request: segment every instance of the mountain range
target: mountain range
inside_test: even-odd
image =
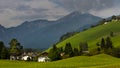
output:
[[[84,13],[83,15],[82,13],[75,11],[77,12],[70,13],[70,14],[65,16],[62,18],[55,21],[42,20],[26,21],[22,24],[16,27],[6,28],[4,26],[0,25],[0,41],[4,41],[7,46],[8,46],[8,44],[12,38],[16,38],[25,48],[47,48],[49,47],[58,41],[60,37],[61,36],[66,33],[69,32],[76,31],[80,31],[86,28],[88,28],[92,25],[96,25],[102,18],[92,15],[88,13]]]

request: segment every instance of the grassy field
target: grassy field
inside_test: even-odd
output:
[[[120,68],[120,59],[118,58],[113,57],[105,54],[99,54],[101,55],[89,56],[81,56],[65,59],[59,61],[51,62],[42,63],[34,62],[17,61],[1,60],[0,61],[0,68]],[[70,42],[72,45],[72,47],[76,47],[77,48],[79,44],[79,43],[84,41],[88,42],[89,46],[89,50],[90,49],[96,48],[96,42],[100,41],[102,37],[104,37],[109,36],[109,35],[111,31],[114,32],[115,36],[113,38],[112,36],[113,45],[116,47],[120,47],[120,21],[118,22],[112,21],[111,23],[98,26],[94,28],[92,28],[90,29],[80,33],[74,36],[69,38],[62,42],[57,45],[59,47],[64,47],[67,42]]]
[[[111,23],[101,25],[87,30],[80,33],[69,38],[64,41],[59,43],[59,44],[56,45],[59,47],[64,47],[67,42],[70,42],[73,48],[74,47],[78,48],[80,46],[77,46],[81,43],[79,42],[88,42],[89,46],[89,49],[92,49],[97,47],[96,44],[98,41],[99,43],[102,37],[110,36],[110,32],[114,32],[115,36],[113,37],[112,38],[113,43],[115,47],[120,47],[119,40],[120,42],[120,21],[115,22],[117,21],[114,21],[110,22]],[[46,50],[49,51],[49,50],[50,49]]]
[[[52,62],[43,63],[33,62],[16,61],[2,60],[0,60],[0,68],[120,68],[120,59],[112,57],[108,55],[102,54],[94,56],[88,57],[90,56],[80,56],[66,59],[58,61]]]

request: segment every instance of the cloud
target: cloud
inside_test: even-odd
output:
[[[87,11],[92,9],[99,10],[103,9],[104,8],[108,8],[113,6],[114,4],[114,0],[51,0],[54,2],[60,4],[62,4],[63,7],[67,9],[72,11],[73,10],[74,11],[75,10],[83,12],[87,12]]]
[[[57,4],[54,3],[49,0],[0,0],[0,24],[1,24],[6,27],[16,26],[20,24],[24,21],[28,20],[28,21],[36,19],[44,19],[55,20],[69,13],[67,10],[62,7],[57,5]]]
[[[118,7],[111,7],[113,8],[103,9],[98,11],[96,10],[90,10],[89,13],[93,14],[93,15],[105,18],[115,15],[120,15],[120,8]]]
[[[60,18],[74,11],[87,12],[93,14],[97,16],[103,17],[107,17],[113,15],[119,15],[119,8],[120,10],[119,6],[120,0],[0,0],[0,24],[1,24],[6,27],[16,26],[19,25],[23,22],[27,20],[28,21],[34,20],[37,19],[42,19],[55,20]]]

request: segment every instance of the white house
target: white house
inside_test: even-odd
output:
[[[108,24],[108,22],[103,23],[106,24]]]
[[[12,56],[11,54],[10,59],[11,60],[20,60],[21,57],[19,56]]]
[[[40,57],[38,58],[38,62],[49,62],[50,60],[50,58],[46,56],[42,57]]]
[[[10,60],[16,60],[16,57],[14,56],[10,56]]]
[[[27,58],[32,59],[32,57],[28,56],[23,56],[22,59],[23,60],[27,61],[29,59]]]

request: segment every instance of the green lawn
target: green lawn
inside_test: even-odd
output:
[[[99,54],[101,55],[90,56],[92,57],[86,56],[80,56],[66,59],[58,61],[52,62],[43,63],[33,62],[16,61],[2,60],[0,60],[0,68],[120,68],[120,59],[118,58],[113,57],[105,54]],[[113,44],[115,47],[120,47],[120,21],[118,22],[113,21],[110,23],[105,25],[101,25],[99,26],[88,30],[80,33],[74,36],[69,38],[62,42],[57,45],[59,47],[64,47],[67,42],[70,42],[72,45],[72,47],[78,47],[79,43],[83,41],[84,41],[88,42],[89,46],[89,49],[92,49],[96,47],[96,42],[100,41],[101,38],[104,37],[108,36],[112,30],[115,34],[114,38],[113,36],[112,38]]]
[[[94,56],[88,57],[90,56],[80,56],[66,59],[58,61],[52,62],[43,63],[33,62],[16,61],[2,60],[0,60],[0,68],[119,68],[120,66],[120,59],[112,57],[108,55],[102,54]]]
[[[67,42],[70,42],[73,48],[74,47],[78,48],[80,46],[77,46],[81,43],[79,42],[88,42],[89,46],[89,50],[90,49],[96,48],[96,44],[98,41],[99,43],[102,37],[110,36],[110,33],[111,31],[115,33],[115,36],[113,37],[112,38],[113,43],[115,47],[120,47],[119,40],[120,42],[120,21],[117,22],[113,21],[111,22],[110,23],[101,25],[87,30],[82,32],[67,39],[62,42],[61,41],[58,45],[57,43],[57,47],[64,47]],[[50,47],[49,49],[46,51],[49,51]]]

